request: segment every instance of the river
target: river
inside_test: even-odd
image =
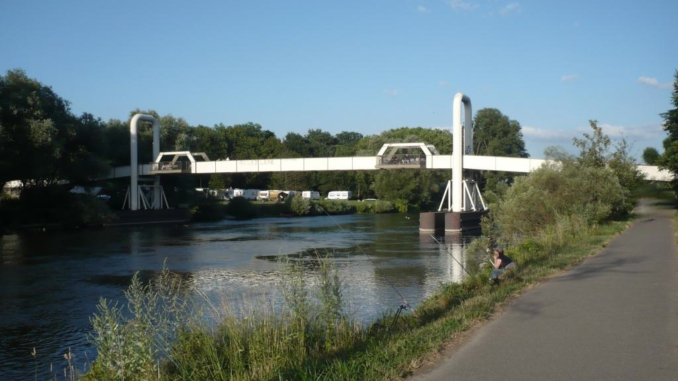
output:
[[[0,236],[0,380],[33,378],[36,366],[42,376],[61,372],[65,365],[63,354],[70,348],[75,355],[77,368],[96,355],[86,339],[91,327],[89,321],[101,296],[114,301],[121,299],[135,271],[149,276],[161,270],[164,262],[171,271],[183,274],[194,287],[212,297],[265,294],[277,288],[282,268],[279,257],[289,255],[302,259],[315,253],[330,253],[344,285],[344,294],[354,318],[365,323],[402,304],[399,292],[413,308],[435,291],[441,282],[456,282],[462,280],[464,272],[458,263],[465,260],[463,245],[469,239],[458,236],[438,237],[442,242],[447,238],[448,243],[441,245],[430,236],[418,233],[418,215],[387,214],[381,215],[359,215],[257,219],[243,222],[229,221],[173,226],[115,228],[53,233],[49,232]],[[36,360],[30,355],[33,348],[37,351]]]

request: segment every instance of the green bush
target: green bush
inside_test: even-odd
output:
[[[232,216],[238,220],[244,220],[254,218],[256,215],[256,210],[250,201],[242,197],[234,197],[229,203],[226,208],[226,214]]]
[[[289,207],[292,212],[300,216],[302,216],[310,214],[312,210],[312,204],[310,200],[299,197],[293,197],[290,202]]]
[[[355,204],[356,212],[359,213],[370,213],[372,210],[371,205],[367,203],[363,202],[360,202]]]
[[[374,213],[390,213],[395,211],[395,207],[394,207],[393,203],[392,203],[388,201],[378,200],[372,204],[372,209]]]
[[[626,213],[631,209],[627,191],[620,185],[613,171],[607,168],[584,166],[568,160],[558,163],[548,164],[526,176],[518,178],[500,202],[492,207],[492,224],[485,224],[485,234],[505,245],[516,244],[527,238],[541,237],[550,241],[550,245],[558,246],[562,240],[578,230],[577,224],[582,225],[584,230],[614,215]]]
[[[327,213],[331,215],[336,214],[347,214],[354,213],[356,209],[345,201],[326,200],[316,203],[322,208],[321,213]]]
[[[407,213],[409,207],[408,202],[407,200],[403,199],[397,199],[395,200],[394,201],[394,205],[396,209],[397,209],[399,213]]]

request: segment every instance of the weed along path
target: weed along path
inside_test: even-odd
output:
[[[678,269],[672,211],[644,203],[639,212],[640,216],[627,231],[614,239],[606,249],[575,268],[559,275],[528,291],[505,308],[504,313],[477,331],[436,366],[413,377],[412,381],[466,380],[677,380],[678,372]]]

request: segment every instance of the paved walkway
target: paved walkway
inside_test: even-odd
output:
[[[640,218],[625,233],[614,239],[606,249],[577,267],[527,292],[505,309],[505,313],[476,332],[463,346],[430,372],[412,377],[414,381],[463,380],[654,380],[678,380],[678,291],[677,258],[671,212],[653,207],[644,207]]]

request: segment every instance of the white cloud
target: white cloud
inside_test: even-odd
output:
[[[521,131],[523,135],[526,139],[542,141],[548,141],[555,144],[556,143],[570,142],[575,135],[575,131],[556,130],[534,127],[526,126],[522,126]]]
[[[654,87],[658,89],[669,89],[673,86],[672,85],[671,83],[660,83],[656,78],[652,77],[646,77],[642,76],[638,78],[637,82],[643,84],[648,85]]]
[[[579,74],[571,74],[567,75],[563,75],[560,79],[564,82],[569,82],[574,81],[574,80],[579,78]]]
[[[390,96],[395,96],[399,95],[399,90],[395,89],[386,89],[385,88],[384,93]]]
[[[430,9],[427,8],[421,5],[420,4],[417,8],[418,12],[426,14],[426,13],[430,13]]]
[[[627,126],[615,125],[604,123],[599,123],[598,126],[602,128],[603,132],[614,139],[624,137],[636,140],[642,140],[662,137],[664,134],[663,128],[661,124],[652,124],[636,126]],[[581,133],[590,133],[591,131],[590,126],[582,127],[577,127],[577,131]]]
[[[471,11],[479,7],[479,5],[475,3],[467,2],[466,2],[462,0],[448,0],[448,3],[451,8],[455,10],[464,11]]]
[[[439,81],[439,86],[444,87],[448,86],[449,84],[449,82],[447,81],[442,80],[444,81]]]
[[[519,3],[513,2],[515,3],[510,3],[503,8],[499,11],[502,16],[507,16],[511,14],[521,13],[521,8]]]

